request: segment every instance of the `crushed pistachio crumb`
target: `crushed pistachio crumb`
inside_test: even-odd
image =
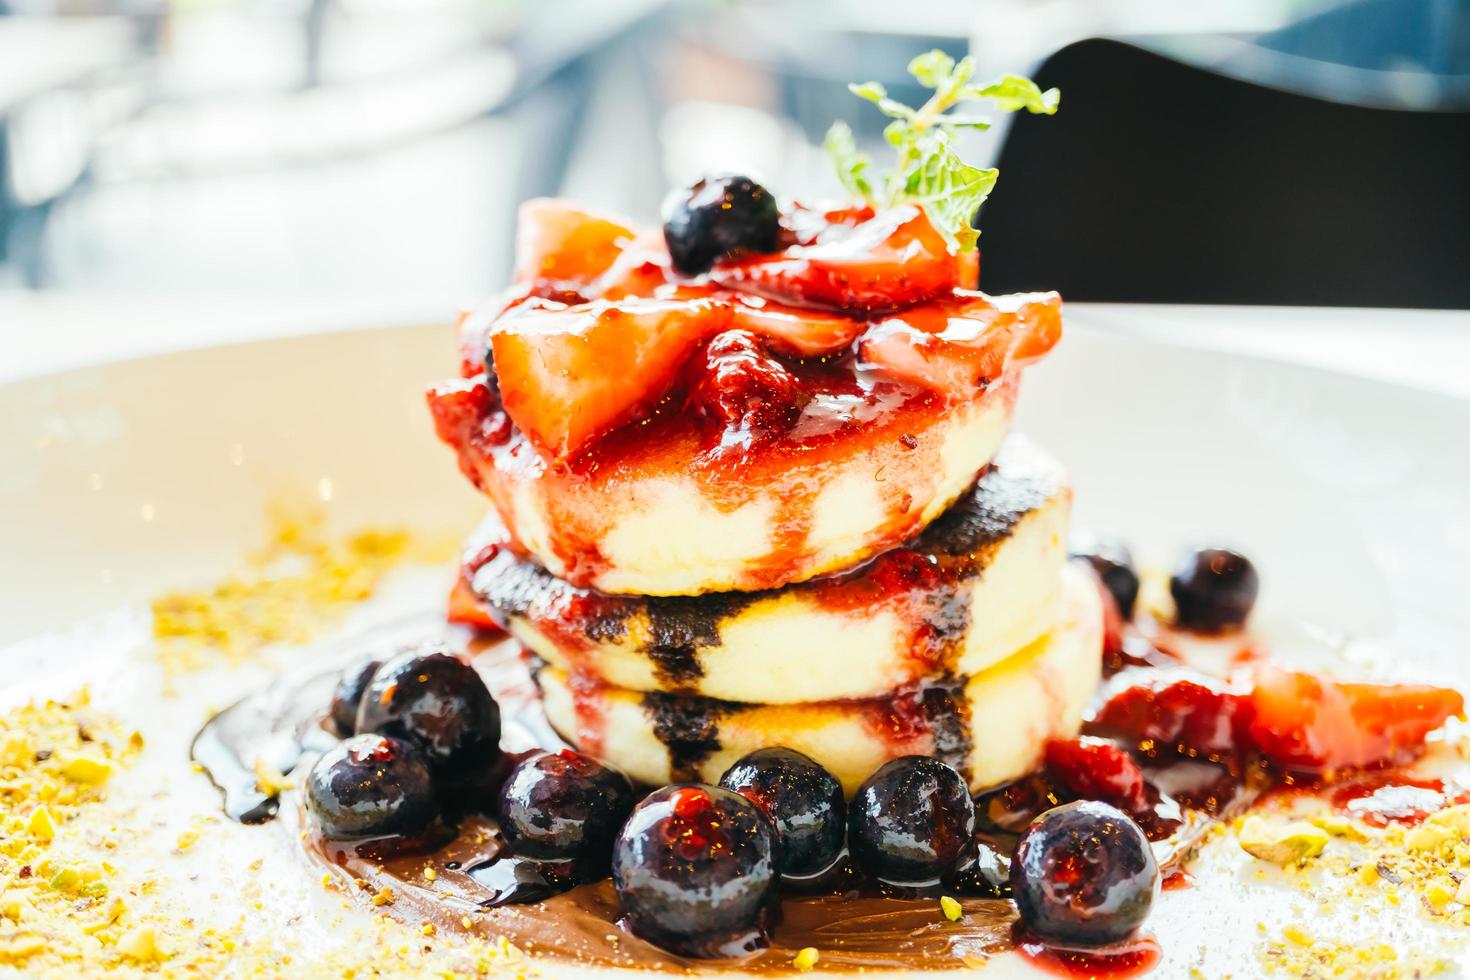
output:
[[[302,643],[344,615],[349,607],[373,596],[387,572],[406,561],[439,562],[454,554],[450,542],[421,540],[403,529],[368,529],[335,541],[327,536],[322,512],[291,513],[279,508],[272,516],[273,534],[267,547],[251,558],[245,570],[201,591],[168,593],[152,601],[153,630],[160,662],[171,672],[182,673],[211,665],[211,652],[231,663],[241,662],[274,643]]]
[[[793,959],[793,966],[802,973],[810,972],[816,965],[820,957],[818,949],[814,947],[805,947],[798,952]]]
[[[1252,814],[1240,821],[1237,827],[1237,835],[1241,848],[1256,858],[1283,866],[1302,863],[1321,854],[1327,846],[1329,839],[1327,832],[1309,822],[1257,814]]]
[[[955,899],[949,896],[942,896],[939,901],[940,907],[945,918],[951,922],[957,922],[963,917],[963,909],[960,903]]]

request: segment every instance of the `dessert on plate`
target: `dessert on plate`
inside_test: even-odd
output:
[[[252,695],[211,721],[194,745],[236,820],[299,823],[305,854],[321,874],[430,936],[505,938],[557,973],[626,968],[681,972],[933,971],[971,966],[1009,949],[1048,970],[1087,975],[1144,973],[1158,959],[1147,916],[1214,828],[1319,788],[1374,798],[1464,704],[1458,692],[1433,686],[1348,683],[1280,663],[1250,626],[1260,575],[1246,555],[1217,546],[1187,551],[1168,577],[1142,573],[1119,541],[1072,534],[1066,465],[1010,426],[1024,374],[1061,340],[1062,301],[1053,293],[993,297],[979,290],[974,216],[997,174],[965,165],[954,148],[969,100],[1049,114],[1059,98],[1014,75],[979,85],[971,65],[931,52],[910,67],[934,97],[912,110],[871,84],[852,88],[890,116],[896,167],[882,176],[839,126],[828,141],[851,201],[821,206],[782,200],[745,175],[708,176],[670,196],[660,228],[549,199],[522,206],[513,284],[458,323],[459,376],[429,389],[433,424],[489,507],[465,544],[448,610],[462,631],[360,660],[290,689]],[[1319,846],[1323,831],[1252,823],[1257,849],[1286,865]],[[263,743],[300,783],[287,794],[250,764]]]

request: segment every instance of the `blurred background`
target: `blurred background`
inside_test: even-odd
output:
[[[516,202],[531,195],[564,194],[652,221],[667,188],[705,170],[750,171],[779,194],[810,198],[838,190],[817,144],[833,119],[846,118],[865,142],[881,142],[882,116],[845,92],[846,82],[879,79],[904,101],[920,99],[903,72],[910,57],[932,47],[977,55],[981,75],[1020,70],[1063,89],[1061,113],[1003,123],[966,149],[978,163],[1000,160],[1002,179],[982,218],[982,286],[993,291],[1054,285],[1070,299],[1470,308],[1470,0],[1244,0],[1218,4],[1172,0],[412,0],[0,0],[0,292],[312,299],[385,309],[445,309],[497,288],[508,271]]]

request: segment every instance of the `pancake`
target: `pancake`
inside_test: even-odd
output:
[[[493,616],[541,658],[557,668],[591,673],[615,687],[637,691],[694,694],[734,702],[781,704],[876,697],[927,677],[976,675],[1041,637],[1056,617],[1071,495],[1061,466],[1024,438],[1011,436],[981,479],[918,537],[851,572],[762,592],[655,598],[614,596],[571,586],[507,547],[505,531],[493,514],[471,543],[472,585]]]
[[[976,398],[955,405],[926,389],[857,372],[817,393],[790,432],[773,442],[752,445],[733,457],[710,449],[700,423],[686,412],[672,409],[600,441],[594,453],[569,463],[549,463],[509,421],[483,377],[439,384],[429,394],[439,433],[458,452],[461,468],[490,498],[520,550],[563,581],[608,593],[659,596],[770,589],[850,567],[906,541],[943,512],[969,487],[998,450],[1009,426],[1019,377],[1019,367]]]
[[[959,768],[975,791],[1016,779],[1038,766],[1047,740],[1075,736],[1085,707],[1100,681],[1102,633],[1101,597],[1095,582],[1075,567],[1064,568],[1061,613],[1048,633],[1007,659],[967,678],[939,678],[881,699],[780,705],[749,705],[698,697],[631,691],[548,666],[537,673],[548,720],[570,743],[623,769],[634,779],[654,786],[682,780],[715,781],[739,757],[762,746],[785,746],[806,753],[830,770],[850,795],[869,774],[890,758],[916,753],[936,755]]]

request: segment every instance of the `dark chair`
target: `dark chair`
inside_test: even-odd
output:
[[[1063,90],[1062,109],[1055,117],[1017,116],[1002,148],[998,190],[980,213],[983,288],[994,292],[1055,288],[1072,300],[1401,307],[1470,308],[1470,110],[1414,111],[1333,102],[1217,74],[1120,41],[1095,39],[1075,43],[1050,56],[1035,75],[1039,83]]]

